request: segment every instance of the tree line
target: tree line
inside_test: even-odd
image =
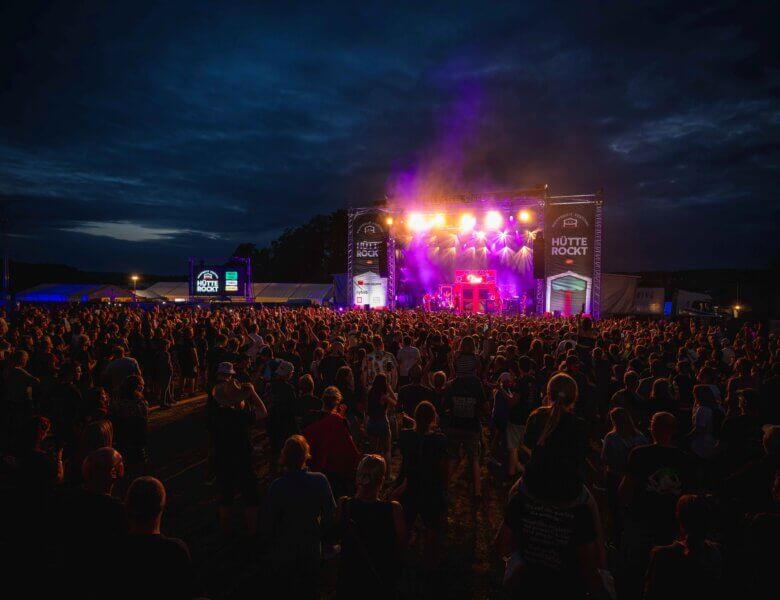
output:
[[[331,281],[333,274],[347,272],[347,210],[342,209],[325,215],[317,215],[303,225],[288,228],[268,246],[258,249],[254,243],[242,243],[235,249],[234,256],[251,258],[253,281],[325,283]]]

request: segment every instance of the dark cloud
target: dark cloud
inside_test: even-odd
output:
[[[777,250],[772,229],[780,214],[774,191],[780,183],[780,38],[773,33],[777,10],[765,2],[629,2],[421,3],[388,7],[380,3],[326,3],[178,2],[162,3],[6,2],[0,12],[0,191],[13,222],[15,258],[66,262],[90,268],[180,271],[188,254],[220,255],[244,240],[264,244],[284,229],[319,213],[375,200],[412,178],[425,190],[472,191],[549,184],[554,193],[583,193],[605,188],[607,269],[761,265]]]

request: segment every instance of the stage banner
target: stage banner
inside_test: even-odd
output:
[[[548,204],[545,209],[544,226],[546,265],[546,277],[552,277],[569,271],[592,280],[594,270],[595,223],[596,215],[596,204]]]
[[[385,224],[385,212],[380,210],[370,209],[361,211],[354,215],[352,223],[352,253],[353,303],[360,306],[368,304],[373,308],[382,308],[387,307],[388,255],[389,232]]]
[[[370,210],[356,215],[353,222],[353,274],[372,272],[387,278],[388,264],[387,258],[388,240],[388,232],[382,222],[383,211]]]

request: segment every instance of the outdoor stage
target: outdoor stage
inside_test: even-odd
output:
[[[412,203],[388,202],[387,207],[350,209],[348,261],[352,306],[371,309],[416,308],[463,313],[568,314],[584,313],[598,316],[600,290],[602,200],[600,195],[550,196],[546,187],[534,189]]]

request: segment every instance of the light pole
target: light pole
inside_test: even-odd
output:
[[[137,275],[133,275],[132,274],[131,279],[133,283],[133,296],[134,302],[137,302],[137,293],[136,295],[137,289],[137,282],[139,278]]]

